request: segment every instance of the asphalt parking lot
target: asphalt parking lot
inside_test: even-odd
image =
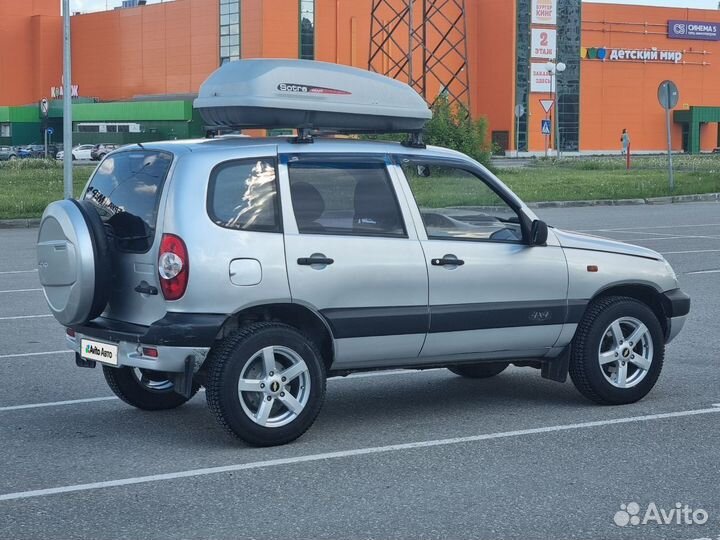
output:
[[[491,380],[464,380],[445,370],[367,374],[329,381],[325,406],[312,430],[292,445],[268,449],[248,448],[225,434],[208,412],[202,392],[179,410],[149,413],[132,409],[111,396],[100,370],[78,369],[64,347],[63,330],[48,313],[35,270],[34,230],[0,230],[0,538],[249,538],[318,539],[322,538],[643,539],[717,539],[720,535],[720,406],[720,315],[720,203],[551,209],[537,211],[549,224],[644,245],[663,253],[675,268],[682,287],[694,300],[685,331],[668,347],[664,371],[656,388],[640,404],[602,408],[584,400],[569,382],[560,384],[543,380],[536,370],[513,368]],[[614,515],[630,502],[671,510],[680,502],[709,515],[706,525],[615,525]]]

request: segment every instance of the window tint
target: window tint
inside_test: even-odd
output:
[[[158,206],[163,184],[170,168],[173,158],[172,154],[165,152],[138,150],[118,153],[105,159],[92,177],[84,197],[95,205],[102,219],[112,227],[118,248],[122,250],[143,252],[148,250],[152,244],[155,230]]]
[[[257,159],[227,162],[216,167],[211,175],[208,198],[208,212],[212,220],[219,226],[232,229],[277,232],[281,231],[278,207],[275,163],[273,159]]]
[[[480,178],[469,172],[459,168],[413,163],[403,163],[403,169],[420,211],[427,234],[429,239],[522,242],[522,232],[518,214]]]
[[[329,163],[299,161],[289,163],[289,173],[294,214],[300,233],[354,235],[405,236],[404,225],[385,164],[381,162],[352,163],[346,162]]]

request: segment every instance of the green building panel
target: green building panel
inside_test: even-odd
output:
[[[697,154],[701,152],[700,141],[700,132],[702,124],[716,123],[720,122],[720,107],[691,106],[688,110],[677,110],[673,112],[673,119],[675,123],[687,124],[688,141],[687,142],[687,151],[692,154]]]

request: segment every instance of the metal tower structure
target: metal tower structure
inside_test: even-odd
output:
[[[373,0],[371,19],[371,36],[369,70],[406,82],[411,86],[432,106],[440,95],[445,95],[452,106],[460,105],[470,110],[470,97],[467,66],[467,56],[465,0]]]

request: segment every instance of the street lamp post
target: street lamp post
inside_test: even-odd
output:
[[[64,192],[64,198],[69,199],[73,198],[73,179],[72,156],[72,101],[71,68],[70,13],[70,0],[63,0],[64,40],[63,114],[63,142],[64,156],[63,160]]]
[[[551,119],[554,120],[555,128],[555,144],[557,157],[560,158],[560,138],[559,115],[559,107],[557,87],[557,78],[560,73],[564,72],[567,68],[566,64],[562,62],[548,62],[546,67],[552,78],[551,81],[551,92],[553,96],[554,112],[551,116]]]

